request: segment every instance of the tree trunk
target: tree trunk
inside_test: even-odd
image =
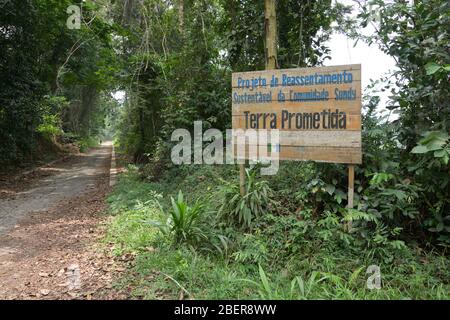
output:
[[[184,0],[179,0],[178,5],[178,11],[179,29],[179,33],[183,35],[184,31],[184,17],[185,5]]]
[[[277,28],[276,5],[276,0],[265,0],[265,48],[266,66],[266,70],[276,69],[278,68],[277,53]]]

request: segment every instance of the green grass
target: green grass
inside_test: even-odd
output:
[[[306,219],[299,221],[295,215],[276,215],[266,214],[252,231],[244,233],[233,229],[224,229],[231,241],[229,252],[205,252],[187,244],[176,245],[156,228],[142,222],[147,219],[163,219],[162,209],[170,207],[170,197],[176,195],[180,189],[191,204],[199,198],[209,206],[207,220],[214,220],[222,195],[219,187],[224,181],[237,180],[237,169],[230,166],[216,167],[207,166],[203,167],[182,167],[168,171],[158,184],[140,181],[135,166],[119,178],[118,185],[108,198],[111,213],[114,217],[110,224],[105,241],[114,243],[117,256],[129,252],[137,253],[135,266],[116,284],[120,288],[126,288],[133,297],[148,299],[177,299],[181,296],[197,299],[426,299],[450,299],[450,269],[449,258],[434,252],[425,252],[412,243],[404,248],[357,248],[336,239],[324,240],[324,232],[331,229],[324,224],[319,225],[305,214]],[[366,286],[366,268],[373,264],[380,265],[383,287],[379,290],[369,290]]]

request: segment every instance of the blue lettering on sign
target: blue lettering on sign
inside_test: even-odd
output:
[[[234,93],[233,98],[233,103],[237,104],[258,103],[268,103],[272,102],[272,92],[266,93],[257,92],[249,94],[247,93],[242,94]]]
[[[275,74],[271,74],[267,80],[265,77],[260,76],[247,79],[240,77],[237,80],[237,89],[249,89],[250,93],[233,93],[232,99],[234,104],[269,103],[273,101],[283,102],[290,101],[298,102],[305,101],[329,101],[329,92],[324,88],[320,90],[316,89],[306,92],[297,92],[290,90],[286,92],[281,91],[272,98],[272,92],[253,91],[258,88],[274,87],[305,86],[349,84],[353,82],[353,72],[342,71],[344,72],[326,73],[317,73],[299,76],[290,76],[287,74],[282,74],[280,80]],[[356,100],[356,90],[350,87],[347,91],[336,88],[334,91],[336,100]]]
[[[335,90],[336,100],[355,100],[356,98],[356,90],[355,90],[352,88],[351,88],[347,90],[339,90],[337,87]]]
[[[345,72],[330,74],[320,74],[316,73],[311,75],[301,76],[289,76],[286,74],[282,74],[282,86],[307,86],[316,85],[339,84],[345,84],[353,82],[353,74],[346,71]]]
[[[286,74],[281,74],[281,83],[275,74],[270,75],[268,80],[262,76],[254,77],[247,79],[240,77],[237,80],[237,88],[242,89],[249,89],[252,91],[258,88],[268,87],[268,81],[270,81],[270,87],[285,86],[310,86],[317,85],[340,84],[347,84],[353,82],[353,72],[342,71],[344,72],[330,73],[326,74],[316,73],[308,75],[298,76],[290,76]]]
[[[237,81],[237,87],[240,88],[250,89],[251,91],[259,87],[266,87],[267,83],[266,79],[260,76],[258,78],[244,79],[243,80],[240,76]]]

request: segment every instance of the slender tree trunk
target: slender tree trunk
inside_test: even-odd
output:
[[[277,53],[277,28],[276,5],[276,0],[265,0],[265,48],[266,66],[266,70],[276,69],[278,68]]]
[[[179,0],[178,5],[178,14],[179,26],[179,30],[180,34],[184,35],[184,22],[185,16],[184,18],[185,12],[185,5],[184,0]]]
[[[276,0],[265,0],[265,44],[266,70],[278,69],[277,54],[277,29],[276,6]],[[245,165],[241,163],[240,168],[240,191],[242,196],[246,195],[245,184]]]

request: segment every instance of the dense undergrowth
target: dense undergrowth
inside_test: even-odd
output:
[[[315,171],[313,163],[286,163],[281,166],[279,174],[268,179],[258,177],[254,171],[249,172],[255,184],[247,192],[259,197],[266,193],[267,201],[257,209],[262,211],[249,222],[243,218],[239,219],[239,213],[245,214],[245,207],[249,206],[254,214],[255,208],[250,200],[238,201],[232,206],[233,189],[238,185],[238,170],[232,166],[175,167],[165,172],[159,182],[145,182],[139,176],[138,168],[131,166],[126,174],[122,175],[117,186],[108,199],[113,218],[105,241],[113,242],[116,255],[136,253],[136,264],[116,286],[129,288],[135,298],[254,299],[448,299],[450,290],[449,259],[442,251],[430,248],[426,250],[413,240],[403,241],[396,232],[360,211],[347,212],[339,196],[324,187],[327,202],[333,206],[317,206],[319,190],[318,183],[308,183]],[[379,266],[381,275],[381,289],[368,289],[366,281],[372,274],[366,274],[367,268],[374,265]],[[313,209],[322,208],[320,214]],[[353,221],[349,230],[348,221]]]

